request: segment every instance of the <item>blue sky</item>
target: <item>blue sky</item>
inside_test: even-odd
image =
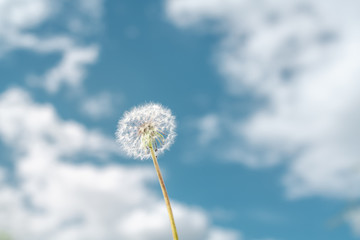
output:
[[[151,161],[135,161],[124,156],[115,142],[116,124],[123,113],[134,106],[152,101],[161,103],[170,108],[177,119],[177,137],[174,145],[159,160],[173,205],[180,239],[229,240],[352,240],[360,237],[360,209],[356,202],[360,195],[359,152],[359,80],[360,18],[356,11],[360,6],[356,1],[308,1],[166,0],[162,1],[68,0],[2,0],[0,4],[0,157],[0,230],[16,240],[94,240],[98,239],[165,240],[171,236],[166,210]]]

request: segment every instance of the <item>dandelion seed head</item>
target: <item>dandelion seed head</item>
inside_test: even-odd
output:
[[[176,128],[175,119],[170,110],[159,104],[155,103],[151,103],[136,107],[135,107],[124,114],[123,118],[119,119],[118,126],[116,133],[117,141],[121,146],[124,152],[128,155],[135,158],[146,159],[151,157],[149,145],[151,145],[157,153],[157,155],[161,154],[171,146],[176,136],[175,129]]]

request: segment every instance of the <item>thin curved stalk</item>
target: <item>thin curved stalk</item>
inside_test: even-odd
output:
[[[161,173],[153,147],[150,143],[149,145],[150,151],[157,174],[160,184],[164,198],[169,216],[170,220],[173,238],[174,240],[178,240],[178,236],[174,218],[170,202],[165,185]]]

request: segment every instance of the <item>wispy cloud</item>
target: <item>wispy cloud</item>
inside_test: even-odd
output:
[[[95,95],[87,96],[83,99],[80,105],[81,112],[88,116],[89,116],[95,120],[101,119],[102,118],[111,116],[115,111],[115,107],[123,102],[122,96],[116,96],[112,94],[109,92],[102,92],[100,93]]]
[[[360,131],[359,124],[360,117],[359,105],[360,73],[359,62],[360,36],[358,28],[360,18],[357,12],[360,2],[349,0],[340,2],[336,1],[238,1],[234,0],[212,1],[168,0],[166,6],[169,19],[180,28],[196,27],[205,28],[220,33],[224,36],[214,55],[218,65],[218,70],[224,75],[224,85],[227,93],[235,97],[245,92],[250,93],[254,99],[261,100],[262,104],[256,106],[251,114],[245,118],[230,113],[239,109],[221,110],[216,113],[220,123],[219,129],[233,129],[227,142],[216,149],[226,156],[250,166],[267,166],[280,163],[286,159],[292,159],[283,181],[288,197],[296,198],[314,195],[338,198],[351,198],[360,197],[359,156]]]
[[[86,76],[86,69],[87,65],[95,63],[97,59],[99,50],[97,46],[93,45],[94,46],[80,47],[72,47],[68,49],[64,50],[63,56],[61,60],[58,65],[49,70],[41,77],[38,80],[41,85],[43,85],[48,92],[53,93],[59,90],[60,86],[65,84],[71,87],[80,87],[83,81]],[[41,84],[42,81],[45,84]]]
[[[99,50],[99,46],[96,44],[85,43],[88,35],[92,32],[100,25],[99,21],[102,14],[102,0],[80,1],[66,1],[36,0],[32,1],[22,0],[6,0],[0,2],[0,37],[1,43],[0,52],[0,56],[4,56],[8,52],[18,50],[24,50],[33,52],[37,54],[41,54],[60,53],[61,57],[57,65],[43,74],[43,76],[29,76],[28,82],[34,85],[44,87],[49,93],[56,93],[62,86],[75,87],[79,87],[86,76],[86,69],[87,65],[96,63]],[[59,28],[48,29],[49,24],[53,24]],[[91,24],[91,28],[87,27]]]
[[[345,213],[345,214],[343,217],[345,221],[345,222],[349,223],[352,227],[355,233],[358,233],[356,234],[360,235],[360,209],[359,207],[355,207],[357,208],[354,208]]]

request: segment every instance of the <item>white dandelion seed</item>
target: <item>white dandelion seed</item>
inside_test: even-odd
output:
[[[117,140],[126,154],[132,157],[143,159],[151,158],[151,155],[149,145],[151,144],[157,153],[157,155],[161,154],[171,146],[176,136],[175,129],[176,128],[175,119],[170,110],[159,104],[154,103],[150,103],[141,106],[135,107],[124,114],[123,118],[119,120],[116,134]]]

